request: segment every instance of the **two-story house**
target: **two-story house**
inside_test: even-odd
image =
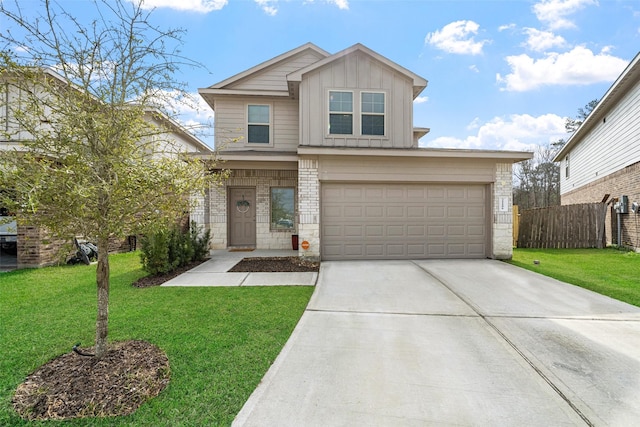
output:
[[[17,255],[16,268],[40,267],[53,264],[58,261],[58,252],[63,242],[53,241],[45,230],[37,227],[17,224],[14,216],[6,218],[10,213],[0,206],[0,243],[0,249],[7,252],[0,255]],[[199,153],[207,155],[212,153],[210,148],[202,141],[173,119],[156,108],[146,108],[144,119],[158,130],[158,134],[148,136],[142,143],[150,147],[148,152],[155,156],[175,156],[182,153]],[[32,137],[23,129],[17,119],[17,111],[24,107],[21,100],[21,86],[14,76],[3,74],[0,80],[0,149],[18,155],[24,148],[23,143]],[[74,87],[61,75],[50,69],[41,69],[42,77],[49,79],[63,88]],[[114,240],[110,247],[110,251],[124,251],[130,248],[129,240],[119,241]],[[38,102],[47,92],[34,90],[38,97]],[[48,126],[47,121],[42,121],[42,126]]]
[[[428,86],[425,79],[358,43],[333,55],[309,43],[199,91],[215,112],[215,145],[223,165],[231,174],[224,187],[211,190],[204,206],[204,223],[212,230],[214,249],[239,248],[290,249],[292,234],[299,235],[300,256],[316,259],[510,258],[512,254],[512,163],[531,158],[532,153],[516,152],[419,148],[418,139],[430,129],[413,127],[413,100]]]
[[[560,162],[560,182],[561,204],[590,203],[618,199],[621,205],[609,204],[605,230],[607,243],[614,243],[640,249],[640,230],[638,226],[640,211],[640,131],[640,52],[617,79],[604,95],[590,114],[572,135],[553,161]]]

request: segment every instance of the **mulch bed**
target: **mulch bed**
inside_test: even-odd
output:
[[[147,276],[140,279],[133,283],[132,286],[139,288],[145,288],[160,285],[165,282],[176,277],[181,274],[209,260],[207,259],[201,261],[195,261],[187,265],[165,274],[151,276]]]
[[[289,257],[261,257],[245,258],[229,270],[231,272],[315,272],[319,271],[320,263],[308,261],[295,256]]]
[[[168,385],[170,377],[170,366],[166,354],[156,346],[144,341],[127,341],[113,344],[102,359],[81,356],[73,352],[62,355],[44,365],[27,377],[26,381],[19,386],[12,401],[15,410],[25,419],[36,420],[118,416],[131,414],[144,402],[157,395]],[[86,353],[92,349],[82,349]]]

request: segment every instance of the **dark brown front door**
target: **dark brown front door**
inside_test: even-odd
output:
[[[229,188],[229,202],[228,206],[229,214],[229,246],[244,246],[255,247],[256,243],[256,207],[255,203],[256,197],[256,192],[255,188]]]

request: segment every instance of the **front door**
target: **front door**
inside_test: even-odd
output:
[[[229,202],[228,206],[229,214],[229,247],[240,246],[256,247],[256,188],[229,188]]]

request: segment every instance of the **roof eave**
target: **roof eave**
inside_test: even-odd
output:
[[[640,51],[634,58],[607,91],[589,115],[578,128],[569,138],[563,147],[556,155],[553,160],[555,163],[561,161],[582,139],[611,109],[627,91],[631,87],[640,80]]]

